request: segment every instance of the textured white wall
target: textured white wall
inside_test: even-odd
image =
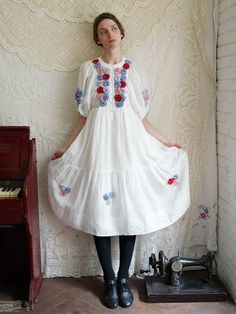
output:
[[[218,244],[219,252],[217,256],[218,264],[218,273],[227,288],[236,302],[236,231],[235,227],[236,219],[236,131],[236,35],[236,0],[227,0],[229,1],[219,0],[219,22],[217,58],[217,73],[218,83],[217,106],[217,122],[218,162],[219,188],[219,209],[218,232]]]
[[[151,93],[152,108],[149,117],[160,133],[181,143],[189,154],[192,205],[187,214],[175,224],[158,232],[138,237],[131,271],[147,267],[148,258],[152,252],[157,253],[163,248],[168,258],[180,252],[183,256],[200,254],[207,249],[216,250],[215,224],[216,218],[216,205],[215,180],[211,178],[215,173],[213,150],[208,143],[215,143],[211,121],[215,122],[212,113],[215,106],[215,79],[214,72],[215,48],[213,24],[213,0],[129,0],[103,1],[91,0],[69,1],[47,0],[9,0],[0,2],[0,125],[29,125],[31,129],[31,136],[36,138],[38,166],[39,201],[43,270],[46,276],[71,276],[94,275],[101,272],[91,236],[62,225],[53,214],[48,204],[47,191],[47,165],[52,153],[66,137],[75,124],[77,118],[73,104],[73,97],[77,81],[78,70],[82,61],[96,57],[101,53],[91,39],[92,20],[99,13],[109,9],[120,18],[126,28],[126,36],[122,42],[124,54],[134,60],[148,81]],[[204,177],[212,179],[209,183]],[[208,193],[200,193],[201,189]]]

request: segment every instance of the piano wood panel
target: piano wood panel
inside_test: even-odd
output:
[[[25,223],[25,214],[26,216],[25,209],[25,203],[23,199],[23,198],[19,199],[0,199],[0,224],[20,224]]]
[[[29,163],[29,143],[30,129],[29,127],[21,126],[16,127],[12,126],[1,126],[0,129],[0,178],[4,178],[8,179],[15,178],[25,178],[26,173]]]
[[[7,185],[16,180],[23,180],[22,188],[22,192],[19,198],[10,198],[0,199],[0,234],[1,256],[0,268],[4,270],[2,274],[0,270],[0,295],[5,296],[3,301],[0,298],[0,312],[4,312],[6,308],[4,301],[8,306],[11,301],[13,311],[16,305],[19,312],[19,296],[22,296],[22,311],[32,309],[38,297],[43,278],[43,274],[41,270],[40,238],[39,229],[38,201],[37,182],[36,153],[36,144],[35,139],[29,139],[30,132],[29,127],[4,127],[0,126],[0,182],[6,180]],[[22,291],[17,294],[16,287]]]

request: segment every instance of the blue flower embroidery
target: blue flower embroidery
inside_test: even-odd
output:
[[[103,199],[105,200],[107,205],[111,204],[113,197],[114,199],[115,193],[114,192],[110,192],[108,193],[107,193],[103,195]]]
[[[115,78],[114,86],[118,88],[120,84],[120,81],[116,79]]]
[[[102,86],[106,87],[110,85],[110,82],[108,81],[103,81],[102,84]]]
[[[144,100],[145,106],[148,106],[150,97],[149,94],[149,93],[148,89],[144,89],[142,92],[142,95]]]
[[[84,91],[82,90],[78,87],[75,94],[75,98],[77,106],[79,106],[82,102],[84,95]]]
[[[101,101],[100,104],[101,107],[105,107],[107,104],[105,101]]]
[[[73,190],[69,187],[67,187],[65,186],[60,184],[59,186],[60,190],[59,194],[60,196],[64,196],[72,191]]]
[[[109,95],[107,90],[105,90],[104,97],[104,99],[105,101],[109,99]]]

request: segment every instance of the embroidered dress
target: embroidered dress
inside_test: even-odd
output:
[[[94,60],[85,62],[81,65],[76,96],[76,107],[82,116],[87,117],[86,123],[79,134],[61,158],[50,161],[49,166],[48,184],[50,204],[57,217],[66,224],[87,233],[100,236],[127,235],[146,234],[166,227],[177,221],[189,207],[189,177],[188,158],[185,150],[174,147],[168,148],[161,143],[146,131],[141,120],[145,117],[149,109],[149,99],[147,91],[141,84],[140,77],[131,61],[125,58],[119,63],[115,65],[106,64],[99,58]]]

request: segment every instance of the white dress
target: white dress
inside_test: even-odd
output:
[[[119,63],[115,65],[105,64],[102,59],[98,58],[81,64],[76,95],[76,107],[82,116],[87,117],[86,123],[77,137],[61,158],[49,162],[48,182],[49,198],[51,206],[57,217],[66,224],[84,232],[100,236],[131,235],[146,234],[166,227],[177,221],[188,209],[190,200],[189,191],[189,175],[188,158],[185,150],[174,147],[168,148],[161,143],[146,131],[141,120],[145,117],[148,110],[148,95],[143,89],[139,75],[131,61],[125,58]]]

